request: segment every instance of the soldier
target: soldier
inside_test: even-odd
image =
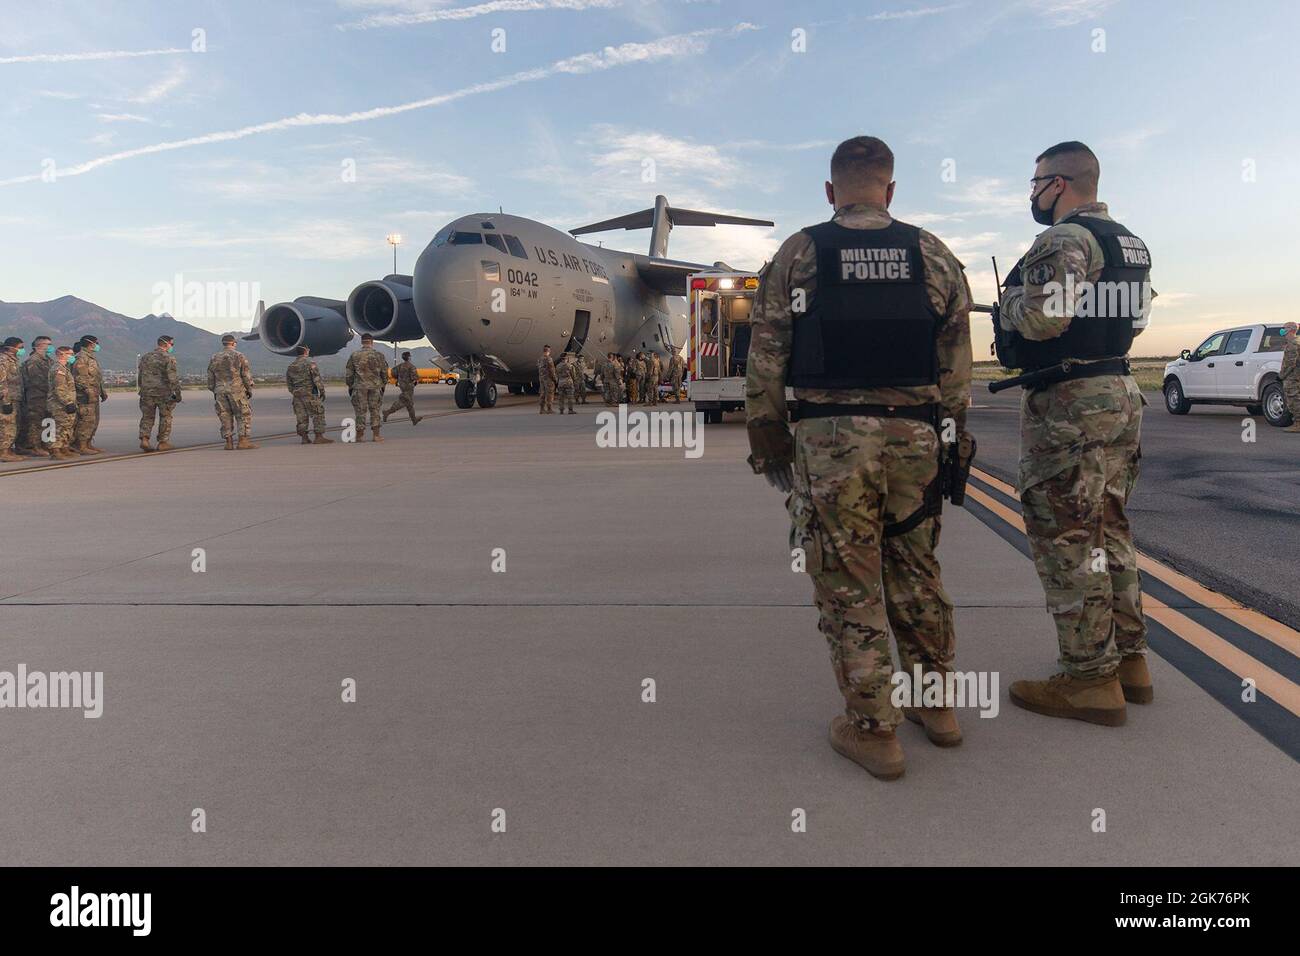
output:
[[[587,404],[586,371],[584,356],[579,352],[575,358],[572,372],[576,398],[579,404]]]
[[[153,451],[149,440],[157,420],[157,451],[167,451],[173,448],[170,442],[174,407],[182,400],[177,366],[174,356],[174,338],[164,334],[156,339],[156,348],[140,357],[137,370],[137,385],[141,417],[139,427],[139,440],[142,451]]]
[[[12,336],[5,339],[0,351],[0,462],[24,461],[24,457],[11,450],[18,437],[18,416],[22,401],[23,376],[21,363],[26,351],[22,338]]]
[[[103,450],[93,446],[93,438],[97,430],[100,418],[100,403],[109,399],[103,384],[103,373],[95,355],[100,349],[97,337],[85,334],[75,348],[76,358],[73,368],[77,389],[77,408],[75,429],[70,449],[83,456],[102,454]]]
[[[613,381],[611,391],[611,404],[617,406],[623,402],[625,395],[624,368],[622,357],[616,353],[611,353],[611,360],[613,367]]]
[[[356,414],[357,428],[357,442],[366,438],[366,415],[370,416],[370,429],[373,433],[372,441],[384,441],[383,436],[379,434],[379,428],[383,421],[384,388],[388,385],[388,360],[375,347],[375,338],[368,331],[361,339],[361,348],[349,355],[347,367],[342,379],[348,386],[348,397],[352,399],[352,411]]]
[[[390,415],[404,407],[408,412],[412,425],[418,424],[424,417],[415,415],[413,400],[413,392],[419,381],[418,370],[410,360],[411,353],[407,351],[402,353],[403,361],[394,368],[393,374],[399,389],[399,396],[392,406],[383,413],[383,421],[386,423]]]
[[[251,407],[251,396],[253,385],[250,366],[246,357],[236,349],[235,335],[227,334],[221,338],[223,350],[212,357],[207,370],[208,388],[213,392],[216,412],[219,419],[226,450],[241,449],[256,449],[258,445],[250,441],[252,412]],[[237,430],[239,434],[237,445],[233,439]]]
[[[637,405],[640,394],[640,380],[642,376],[639,352],[634,351],[627,363],[625,373],[627,392],[627,400],[629,405]]]
[[[1288,322],[1284,327],[1286,342],[1280,371],[1280,375],[1283,385],[1286,406],[1293,419],[1292,424],[1282,430],[1288,432],[1300,432],[1300,369],[1297,364],[1300,357],[1300,337],[1297,332],[1298,327],[1296,322]]]
[[[23,386],[22,442],[22,453],[34,457],[49,457],[49,451],[42,439],[43,423],[47,416],[46,408],[49,370],[54,352],[54,348],[49,337],[42,335],[34,338],[32,353],[22,366]]]
[[[72,459],[78,457],[69,447],[73,436],[77,411],[75,378],[69,364],[73,357],[73,349],[67,346],[59,346],[56,350],[48,373],[47,386],[47,413],[55,424],[54,438],[51,444],[50,457],[60,460]]]
[[[324,415],[325,389],[317,364],[309,359],[310,351],[306,345],[299,345],[296,350],[297,357],[286,369],[286,382],[291,395],[297,430],[303,444],[313,443],[309,436],[309,420],[315,431],[315,444],[334,443],[324,433],[326,426]]]
[[[962,736],[951,705],[901,713],[891,701],[890,627],[894,633],[903,670],[947,675],[952,669],[955,646],[952,605],[944,590],[934,551],[940,530],[937,478],[941,441],[935,426],[949,424],[968,450],[965,422],[970,385],[969,291],[961,264],[942,242],[928,232],[892,219],[887,210],[894,193],[892,152],[879,138],[861,136],[842,142],[833,155],[826,195],[835,211],[832,219],[789,237],[763,272],[753,311],[753,341],[747,369],[746,406],[752,468],[785,493],[792,521],[791,544],[802,549],[846,712],[830,722],[831,747],[883,780],[904,774],[904,754],[894,731],[904,717],[922,724],[929,739],[942,747],[958,744]],[[800,411],[793,438],[786,423],[786,383],[793,384]]]
[[[673,399],[675,403],[681,403],[680,393],[685,371],[685,361],[680,350],[674,350],[669,367],[669,375],[673,393]]]
[[[557,372],[555,364],[551,356],[551,350],[549,345],[544,345],[542,354],[538,361],[539,391],[539,414],[554,414],[554,402],[557,383]]]
[[[650,359],[650,387],[649,391],[650,395],[650,405],[659,405],[659,387],[663,377],[663,367],[662,360],[657,352],[652,352]]]
[[[1047,680],[1014,682],[1008,692],[1013,704],[1038,713],[1118,727],[1126,721],[1126,702],[1149,703],[1154,696],[1145,660],[1146,640],[1136,554],[1125,508],[1138,474],[1142,395],[1129,370],[1127,355],[1132,340],[1147,320],[1150,258],[1145,244],[1109,216],[1106,205],[1097,201],[1099,162],[1083,143],[1066,141],[1038,155],[1029,204],[1036,223],[1049,226],[1007,277],[999,318],[1022,368],[1048,371],[1046,379],[1026,388],[1022,398],[1019,485],[1027,537],[1057,631],[1062,672]],[[1109,296],[1106,283],[1141,285],[1142,295]],[[1089,309],[1084,289],[1091,286],[1097,292]]]
[[[575,385],[575,367],[572,353],[565,353],[562,357],[561,363],[557,371],[557,382],[556,387],[559,404],[559,414],[572,414],[576,414],[574,409]]]

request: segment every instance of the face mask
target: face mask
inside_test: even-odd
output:
[[[27,351],[25,347],[21,347],[17,349],[17,355],[20,359],[25,356]]]
[[[68,356],[67,363],[69,366],[75,364],[77,356],[74,354]]]
[[[1059,195],[1048,209],[1044,210],[1039,207],[1038,200],[1047,189],[1051,187],[1051,182],[1031,198],[1030,204],[1031,208],[1031,214],[1035,222],[1041,225],[1050,226],[1054,224],[1054,211],[1059,200]]]
[[[99,347],[101,346],[97,343],[93,345],[93,352],[99,352],[101,347]]]
[[[174,346],[170,345],[169,345],[166,350],[167,353],[170,354],[174,352]]]
[[[55,348],[52,344],[46,346],[45,353],[47,357],[53,357],[55,354]]]

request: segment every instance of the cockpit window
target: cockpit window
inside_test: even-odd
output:
[[[510,253],[512,256],[526,260],[528,257],[521,242],[516,236],[506,234],[504,237]]]
[[[432,246],[437,247],[446,244],[452,232],[451,226],[446,226],[433,237]]]
[[[488,260],[481,260],[481,266],[484,280],[492,282],[500,282],[500,266],[497,262]]]
[[[506,255],[507,251],[506,243],[501,235],[493,233],[485,235],[486,243]]]
[[[483,244],[483,235],[475,232],[456,231],[450,235],[449,242],[452,245],[460,245]]]

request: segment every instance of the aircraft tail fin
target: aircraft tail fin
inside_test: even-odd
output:
[[[265,309],[265,305],[264,300],[259,300],[252,321],[249,333],[241,337],[245,341],[256,341],[260,340],[260,332],[261,322]]]
[[[629,230],[651,228],[649,255],[656,258],[666,258],[669,234],[674,225],[691,226],[712,226],[727,224],[773,226],[773,221],[748,218],[670,206],[665,196],[657,195],[654,207],[569,230],[573,236],[618,229]]]

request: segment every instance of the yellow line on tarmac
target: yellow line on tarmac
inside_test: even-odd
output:
[[[1139,568],[1201,605],[1214,611],[1300,658],[1300,633],[1293,629],[1227,596],[1211,590],[1193,579],[1140,552],[1138,556]],[[973,467],[972,473],[981,481],[1018,500],[1019,496],[1013,487]],[[985,505],[1023,531],[1023,524],[1019,515],[985,496],[980,496],[993,503]]]

